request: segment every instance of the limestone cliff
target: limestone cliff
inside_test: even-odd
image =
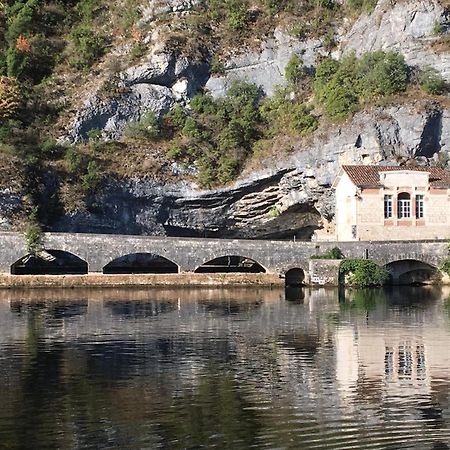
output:
[[[382,163],[445,164],[450,156],[450,109],[444,101],[408,97],[384,106],[368,107],[343,123],[325,123],[310,138],[300,140],[289,148],[263,160],[257,170],[250,165],[233,186],[203,192],[192,182],[179,176],[163,182],[156,177],[133,177],[105,180],[100,190],[89,199],[90,207],[65,213],[52,224],[53,230],[66,231],[174,235],[275,238],[310,238],[314,230],[324,227],[334,215],[333,194],[330,187],[341,163]],[[88,91],[75,110],[62,138],[72,142],[82,142],[90,129],[99,128],[104,139],[120,139],[127,123],[138,119],[150,109],[159,116],[169,110],[177,102],[187,106],[191,97],[202,88],[214,96],[224,95],[231,81],[243,79],[259,85],[268,96],[272,95],[277,85],[285,84],[284,70],[293,53],[301,57],[307,69],[313,71],[321,57],[330,54],[322,38],[296,39],[280,26],[252,49],[234,49],[227,58],[221,75],[210,74],[211,55],[205,55],[202,61],[191,59],[165,45],[161,37],[165,29],[157,17],[186,17],[196,1],[165,0],[149,2],[140,21],[156,25],[145,39],[149,50],[138,63],[105,76],[119,94],[105,97],[100,84],[97,89]],[[336,58],[353,51],[359,54],[378,49],[394,49],[403,54],[410,67],[432,66],[450,81],[450,53],[441,45],[449,26],[447,10],[435,0],[393,2],[381,0],[370,14],[363,14],[354,21],[347,20],[337,29],[334,39],[337,44],[331,55]],[[8,191],[0,191],[0,224],[6,225],[17,198]],[[130,49],[122,48],[112,53],[114,57],[122,57]],[[436,36],[435,27],[439,22],[442,35]]]

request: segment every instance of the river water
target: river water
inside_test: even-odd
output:
[[[56,290],[0,291],[0,449],[196,449],[207,448],[230,449],[450,449],[450,290],[438,288],[399,288],[392,290],[345,291],[318,289],[286,292],[254,288],[222,290]]]

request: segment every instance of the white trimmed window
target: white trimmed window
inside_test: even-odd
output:
[[[411,216],[411,197],[409,193],[400,193],[398,196],[398,202],[397,200],[398,210],[398,218],[401,219],[406,218],[410,218]]]
[[[393,216],[393,199],[392,195],[385,195],[384,198],[384,218],[387,219],[392,218]]]
[[[416,211],[416,218],[419,219],[424,218],[424,196],[422,195],[416,195],[415,199]]]

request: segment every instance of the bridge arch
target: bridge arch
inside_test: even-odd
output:
[[[174,262],[169,259],[154,253],[132,253],[120,256],[112,260],[104,266],[102,270],[104,274],[164,274],[179,273],[179,266]]]
[[[389,271],[389,277],[388,284],[404,285],[425,284],[430,284],[439,283],[442,279],[442,274],[436,265],[425,262],[419,259],[403,259],[399,260],[397,259],[385,265],[385,266]]]
[[[305,284],[306,278],[306,272],[303,268],[299,267],[293,267],[285,271],[285,285],[288,286],[301,286]]]
[[[407,252],[409,253],[401,252],[397,253],[393,252],[389,252],[385,257],[374,258],[375,262],[376,262],[382,265],[387,265],[402,261],[408,260],[421,262],[429,265],[433,267],[438,267],[440,262],[442,258],[432,252],[428,253],[422,252]]]
[[[12,275],[53,275],[74,274],[79,275],[88,273],[88,263],[77,255],[67,251],[50,249],[42,252],[38,255],[27,254],[27,255],[21,257],[11,265],[10,270]]]
[[[237,255],[224,255],[205,261],[195,269],[194,273],[266,273],[267,271],[265,267],[255,260],[249,257]]]

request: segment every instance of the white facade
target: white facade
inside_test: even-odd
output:
[[[397,168],[384,171],[379,166],[370,174],[370,168],[366,167],[358,174],[360,181],[359,186],[355,182],[355,171],[342,169],[334,184],[336,196],[335,227],[335,234],[333,238],[339,241],[372,240],[409,240],[446,239],[450,238],[450,188],[444,183],[440,184],[433,179],[430,183],[430,172],[420,170]],[[369,179],[364,182],[364,173],[368,173],[372,178],[376,175],[379,182],[375,183]]]

